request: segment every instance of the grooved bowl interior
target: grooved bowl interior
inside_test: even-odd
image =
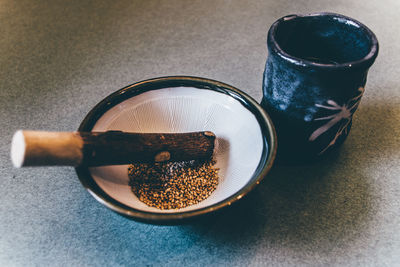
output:
[[[95,167],[89,168],[87,173],[83,176],[82,171],[77,170],[81,181],[98,200],[119,213],[133,217],[144,219],[148,216],[153,220],[157,220],[157,215],[167,215],[161,218],[168,220],[168,215],[174,216],[187,214],[190,218],[192,212],[206,213],[241,198],[250,188],[258,184],[265,172],[265,164],[272,164],[271,160],[267,160],[265,153],[271,152],[265,137],[266,126],[261,127],[259,119],[244,102],[235,97],[226,90],[214,90],[206,87],[186,86],[171,86],[148,90],[126,90],[120,92],[119,97],[128,91],[135,92],[131,97],[126,97],[122,100],[111,101],[101,106],[108,106],[104,112],[93,112],[89,114],[84,123],[87,127],[91,127],[88,121],[93,120],[91,131],[119,130],[129,132],[152,133],[156,132],[165,133],[204,131],[213,131],[216,136],[216,145],[214,153],[214,158],[219,169],[219,183],[216,190],[206,199],[197,204],[181,209],[162,210],[148,206],[139,200],[133,193],[129,184],[128,165],[122,165]],[[94,181],[97,188],[93,189],[87,179]]]

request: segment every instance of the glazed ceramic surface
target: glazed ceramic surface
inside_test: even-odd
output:
[[[128,216],[144,220],[174,220],[199,214],[204,214],[230,204],[239,199],[259,182],[271,167],[275,153],[275,143],[273,127],[263,110],[257,103],[236,89],[225,87],[221,84],[207,80],[190,78],[173,78],[173,77],[144,82],[122,89],[104,100],[90,113],[81,125],[80,130],[102,131],[113,130],[119,130],[129,132],[152,133],[164,133],[205,131],[213,131],[217,137],[214,157],[219,173],[219,183],[216,190],[205,200],[199,203],[182,209],[162,210],[147,206],[134,195],[129,185],[128,165],[107,166],[77,169],[78,175],[85,186],[94,197],[114,210]]]
[[[269,53],[264,72],[262,106],[269,112],[276,127],[279,145],[278,155],[283,158],[297,159],[312,158],[320,156],[342,143],[348,134],[352,123],[352,117],[360,102],[366,83],[368,69],[373,63],[378,53],[378,43],[376,37],[366,26],[355,20],[338,14],[326,13],[306,15],[292,15],[281,18],[272,25],[269,31],[267,40]]]
[[[215,133],[217,137],[215,156],[217,168],[220,168],[220,177],[219,184],[215,192],[207,199],[195,205],[189,206],[181,211],[197,209],[217,203],[234,194],[248,183],[256,169],[260,160],[263,149],[262,133],[257,121],[253,114],[238,102],[233,100],[227,95],[209,90],[200,90],[192,87],[176,87],[147,92],[118,104],[104,114],[93,127],[93,131],[121,130],[127,132],[154,133],[173,133],[178,132],[211,131]],[[117,200],[131,207],[146,211],[159,212],[176,212],[176,210],[162,210],[147,206],[134,195],[130,188],[126,165],[90,168],[90,171],[97,184],[108,194]]]

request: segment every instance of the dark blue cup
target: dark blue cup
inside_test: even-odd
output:
[[[312,159],[317,158],[338,146],[343,142],[349,133],[352,122],[352,116],[359,104],[365,88],[368,70],[375,60],[378,53],[378,42],[373,32],[361,23],[353,19],[342,15],[331,13],[320,13],[307,15],[290,15],[277,20],[270,28],[267,41],[269,53],[264,72],[262,105],[270,115],[276,128],[278,139],[278,158],[283,159],[295,160]]]

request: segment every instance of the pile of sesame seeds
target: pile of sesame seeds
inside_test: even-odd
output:
[[[186,161],[182,162],[172,162],[148,164],[131,164],[128,168],[128,173],[130,180],[130,185],[133,192],[140,200],[149,206],[161,209],[179,209],[196,204],[209,197],[216,188],[218,184],[218,169],[214,167],[215,161],[200,162],[192,161]]]

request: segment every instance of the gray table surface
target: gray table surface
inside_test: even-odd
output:
[[[400,261],[400,33],[400,0],[354,0],[324,1],[318,0],[198,1],[56,1],[2,0],[0,4],[0,146],[0,266],[150,266],[155,265],[178,266],[303,266],[400,266]],[[317,11],[331,11],[354,17],[369,26],[376,34],[380,43],[380,55],[370,71],[365,94],[357,112],[350,135],[336,156],[320,163],[295,166],[277,166],[252,194],[214,219],[182,226],[155,226],[135,222],[116,214],[100,204],[81,186],[73,168],[65,167],[14,169],[9,158],[10,143],[13,132],[19,128],[64,131],[76,130],[82,119],[93,106],[112,92],[131,83],[153,77],[182,74],[211,78],[225,82],[243,90],[259,101],[261,97],[262,74],[267,54],[266,36],[269,26],[278,18],[291,13],[309,13]]]

